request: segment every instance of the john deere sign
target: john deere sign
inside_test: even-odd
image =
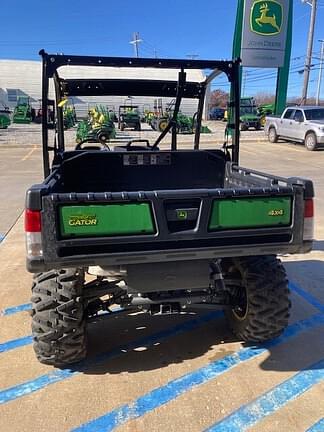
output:
[[[242,62],[243,66],[256,67],[267,67],[274,68],[283,66],[286,41],[289,0],[245,0],[244,11],[242,48],[241,52]]]

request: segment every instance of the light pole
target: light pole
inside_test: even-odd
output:
[[[313,41],[314,37],[314,31],[316,18],[317,4],[317,0],[302,0],[303,3],[306,3],[311,6],[311,15],[309,31],[308,36],[308,41],[306,58],[304,72],[304,80],[302,94],[302,98],[301,103],[304,104],[307,102],[307,96],[309,80],[311,63],[312,59]]]
[[[320,91],[321,87],[322,73],[324,57],[324,40],[320,38],[319,42],[321,42],[321,48],[320,61],[319,72],[317,88],[316,101],[316,105],[319,105],[320,99]]]

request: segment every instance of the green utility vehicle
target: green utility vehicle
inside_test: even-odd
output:
[[[141,129],[141,121],[140,114],[138,108],[138,106],[128,105],[122,105],[119,107],[118,124],[118,128],[123,132],[126,128],[130,128],[136,131],[140,131]]]
[[[93,57],[47,54],[41,51],[43,62],[43,112],[47,114],[47,95],[49,80],[54,79],[57,102],[64,96],[135,96],[176,98],[173,114],[165,129],[153,143],[143,139],[116,143],[111,150],[99,143],[84,143],[82,148],[65,149],[63,113],[58,103],[55,145],[48,145],[47,122],[43,121],[43,149],[44,181],[27,190],[25,220],[27,255],[27,269],[34,274],[32,289],[32,330],[36,355],[42,363],[62,366],[82,360],[87,352],[86,323],[116,304],[125,309],[146,311],[154,315],[178,313],[195,305],[224,308],[229,325],[240,340],[261,342],[279,336],[288,324],[290,301],[288,283],[284,267],[276,255],[308,252],[312,249],[313,229],[313,183],[301,178],[282,178],[239,166],[239,127],[240,123],[239,60],[230,61]],[[206,90],[214,78],[224,72],[234,87],[232,104],[233,110],[232,141],[219,148],[199,149],[200,129]],[[131,79],[65,79],[60,68],[66,65],[79,71],[82,66],[144,68],[171,68],[179,71],[178,81]],[[182,97],[198,99],[198,113],[192,149],[179,149],[177,142],[177,116]],[[186,81],[187,69],[209,70],[210,74],[202,82]],[[170,149],[159,150],[159,145],[171,129]]]
[[[255,101],[253,97],[247,97],[245,98],[241,98],[240,105],[240,126],[241,132],[250,129],[248,128],[253,128],[257,130],[261,130],[261,123],[257,108]]]
[[[13,119],[13,123],[22,124],[30,124],[32,121],[32,108],[30,102],[30,98],[27,96],[19,96],[18,99],[17,104],[14,110]]]

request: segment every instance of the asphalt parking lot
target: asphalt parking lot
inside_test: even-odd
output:
[[[0,430],[7,432],[44,431],[49,432],[74,431],[87,432],[116,430],[133,432],[152,431],[250,431],[260,432],[287,431],[324,431],[324,189],[324,151],[309,152],[301,145],[283,143],[271,144],[265,140],[262,132],[246,132],[242,134],[241,151],[241,165],[278,175],[307,177],[314,181],[316,196],[316,228],[314,250],[310,254],[282,257],[289,276],[293,304],[289,327],[280,338],[262,345],[251,346],[238,341],[228,329],[221,310],[194,308],[182,314],[169,317],[153,317],[140,313],[115,312],[90,324],[88,330],[90,354],[86,362],[72,369],[57,369],[38,363],[32,349],[29,310],[31,275],[26,272],[22,213],[25,191],[29,185],[42,180],[41,154],[39,127],[16,127],[9,140],[10,129],[0,135],[0,204],[0,282]],[[214,125],[216,132],[202,138],[203,147],[215,146],[220,147],[223,141],[223,126],[220,122]],[[190,136],[181,139],[183,148],[189,147]],[[154,137],[154,133],[145,130],[140,137]],[[68,143],[72,146],[73,138],[71,131]],[[127,133],[124,139],[128,140],[132,133]]]

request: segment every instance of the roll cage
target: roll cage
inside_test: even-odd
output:
[[[231,61],[145,58],[85,56],[49,54],[42,50],[38,53],[42,56],[42,110],[44,114],[42,118],[42,133],[44,177],[48,176],[50,172],[49,151],[53,151],[55,156],[65,150],[64,135],[63,110],[60,102],[66,97],[79,96],[139,96],[168,97],[175,98],[175,102],[173,114],[166,128],[151,147],[154,151],[170,129],[172,133],[171,150],[177,150],[177,119],[182,97],[198,99],[198,107],[194,140],[194,149],[199,150],[200,132],[206,91],[208,84],[221,73],[225,73],[232,86],[232,98],[230,105],[232,122],[228,126],[232,131],[232,144],[229,148],[232,152],[232,162],[239,163],[239,139],[240,97],[239,76],[240,60],[236,59]],[[138,68],[148,68],[175,69],[179,70],[178,81],[162,80],[132,79],[65,79],[59,76],[58,70],[61,66],[75,66],[117,67]],[[48,145],[48,103],[49,81],[52,77],[54,84],[57,116],[56,137],[53,147]],[[186,69],[207,70],[212,71],[203,82],[186,81]]]

